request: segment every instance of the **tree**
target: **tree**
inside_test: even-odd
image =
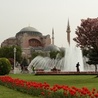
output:
[[[81,25],[77,27],[76,32],[75,32],[77,36],[77,37],[73,39],[73,40],[77,42],[77,46],[79,46],[83,49],[86,49],[91,52],[88,52],[89,56],[88,55],[89,61],[88,62],[89,64],[93,64],[97,66],[98,62],[94,59],[97,59],[98,55],[97,57],[98,53],[98,18],[88,18],[86,19],[82,19],[81,21]],[[92,56],[93,51],[94,53]],[[86,50],[85,52],[87,52]]]
[[[28,62],[26,58],[24,57],[21,62],[20,65],[22,69],[22,71],[27,71]]]
[[[14,60],[14,46],[9,46],[11,47],[1,47],[0,50],[0,57],[4,57],[9,59],[10,57],[10,59],[13,58]],[[17,50],[16,53],[16,59],[19,63],[21,60],[21,52],[22,54],[21,48],[17,46],[16,49]]]
[[[88,18],[86,19],[82,19],[81,21],[81,25],[77,27],[76,32],[75,32],[77,36],[78,37],[74,38],[74,42],[75,40],[77,42],[77,46],[80,46],[82,48],[90,48],[88,49],[94,48],[97,52],[98,50],[98,18],[90,19],[92,18]]]
[[[11,69],[11,65],[8,59],[6,58],[0,58],[0,75],[4,75],[9,74],[9,73]]]
[[[56,57],[59,52],[60,51],[51,51],[50,54],[50,58],[52,59],[56,59]]]
[[[82,49],[82,51],[83,57],[87,57],[89,53],[89,50],[87,49]]]
[[[45,52],[42,52],[35,51],[31,52],[31,59],[33,59],[37,56],[44,56],[42,57],[46,56]]]
[[[91,49],[89,52],[88,56],[89,60],[89,61],[86,62],[90,65],[93,64],[95,65],[95,72],[97,72],[97,68],[98,60],[98,55],[94,49]]]

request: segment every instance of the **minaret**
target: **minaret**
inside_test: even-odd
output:
[[[52,27],[52,45],[54,45],[54,29]]]
[[[70,32],[71,32],[69,23],[69,19],[68,18],[67,28],[66,33],[67,31],[67,40],[70,46]]]

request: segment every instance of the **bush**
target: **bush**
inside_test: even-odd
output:
[[[8,59],[6,58],[0,58],[0,75],[4,75],[9,74],[9,73],[11,69],[11,65]]]

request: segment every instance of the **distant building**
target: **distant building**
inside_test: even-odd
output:
[[[14,46],[12,45],[20,46],[25,54],[30,55],[31,48],[32,49],[37,50],[41,50],[45,47],[51,44],[51,40],[50,35],[44,35],[36,29],[32,27],[28,26],[29,27],[26,27],[22,29],[17,33],[16,33],[15,37],[11,37],[7,39],[6,39],[1,43],[1,47],[8,46]]]
[[[23,52],[23,55],[27,55],[25,56],[29,57],[31,56],[31,52],[32,50],[37,51],[49,51],[47,52],[54,51],[65,51],[65,48],[63,47],[60,48],[55,45],[54,44],[54,29],[52,29],[52,42],[49,34],[48,35],[44,35],[36,29],[34,27],[28,26],[29,27],[25,27],[21,29],[18,33],[16,33],[15,37],[11,37],[7,39],[6,39],[1,43],[1,47],[7,46],[11,46],[15,45],[16,46],[20,46]],[[70,35],[71,29],[70,31],[69,19],[68,21],[67,28],[66,33],[67,31],[67,40],[70,45]]]

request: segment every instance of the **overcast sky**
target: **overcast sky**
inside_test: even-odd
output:
[[[65,47],[66,43],[66,32],[68,17],[69,19],[71,30],[71,36],[74,37],[75,37],[75,31],[78,25],[79,26],[81,22],[81,19],[94,18],[98,17],[98,0],[0,0],[0,43],[6,39],[10,37],[14,37],[18,31],[19,32],[22,28],[29,26],[29,25],[35,28],[39,31],[44,35],[50,34],[51,37],[52,33],[52,28],[54,28],[55,44],[56,45],[60,47]]]

